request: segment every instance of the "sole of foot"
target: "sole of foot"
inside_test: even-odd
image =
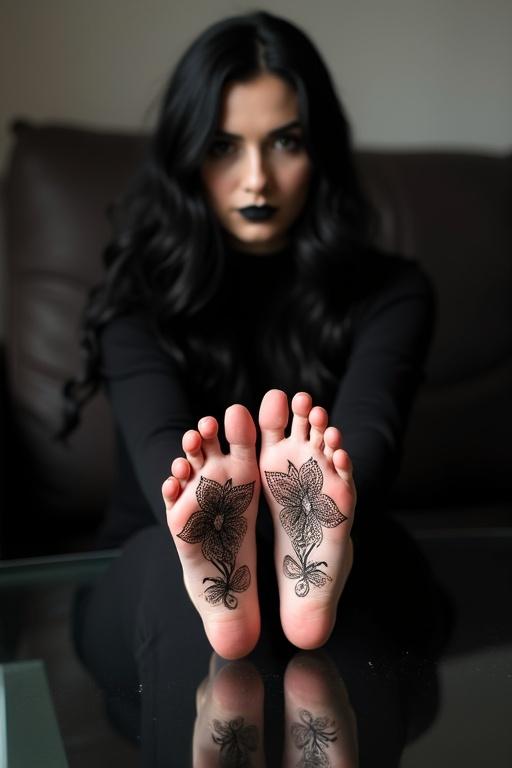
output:
[[[318,651],[298,653],[288,664],[284,678],[285,714],[285,750],[283,764],[293,766],[309,759],[311,765],[333,765],[354,768],[358,765],[358,741],[356,720],[345,685],[333,661]]]
[[[254,666],[246,660],[224,662],[213,654],[211,659],[209,675],[200,686],[196,699],[197,711],[193,739],[193,766],[208,768],[214,765],[249,765],[259,768],[264,766],[263,739],[263,724],[264,688],[262,679]]]
[[[352,566],[353,550],[350,535],[356,501],[356,492],[349,455],[341,448],[342,437],[338,428],[328,426],[328,416],[324,408],[313,406],[311,395],[297,392],[291,403],[293,416],[289,436],[285,435],[289,417],[288,401],[285,393],[279,390],[271,390],[263,397],[259,417],[262,438],[260,460],[262,487],[273,518],[275,537],[275,562],[279,584],[281,621],[284,633],[292,644],[303,649],[316,649],[326,642],[334,627],[338,602]]]
[[[225,659],[238,659],[248,654],[255,647],[260,631],[260,618],[257,592],[255,527],[260,486],[258,466],[255,453],[256,428],[248,410],[243,405],[233,405],[226,409],[224,427],[230,453],[222,453],[218,437],[218,422],[212,417],[205,417],[199,421],[197,430],[190,430],[184,434],[182,444],[186,458],[177,458],[172,462],[171,475],[162,486],[168,525],[181,561],[185,586],[189,596],[201,617],[207,637],[214,650]]]

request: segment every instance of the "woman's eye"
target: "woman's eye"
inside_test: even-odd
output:
[[[209,156],[215,158],[221,158],[226,156],[230,154],[234,151],[234,147],[233,143],[227,140],[220,139],[213,142],[210,146],[208,153]]]
[[[287,151],[296,151],[302,147],[302,142],[299,136],[292,135],[284,135],[276,138],[275,143],[278,149],[281,149]]]

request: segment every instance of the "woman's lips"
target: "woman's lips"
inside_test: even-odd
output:
[[[249,221],[254,222],[266,221],[274,215],[277,210],[275,207],[267,205],[261,206],[249,206],[238,209],[238,210],[242,217]]]

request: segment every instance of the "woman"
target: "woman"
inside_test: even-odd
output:
[[[353,558],[351,534],[357,495],[360,518],[380,514],[398,465],[401,440],[410,403],[420,381],[431,328],[432,296],[428,281],[415,263],[371,248],[371,214],[357,183],[347,122],[324,63],[308,38],[291,23],[263,12],[222,20],[202,33],[181,58],[171,78],[145,161],[131,190],[118,207],[112,240],[106,252],[106,278],[93,295],[86,312],[87,369],[83,380],[68,388],[72,421],[81,405],[102,382],[109,394],[118,427],[119,471],[110,514],[101,535],[100,546],[116,545],[130,538],[132,552],[140,530],[157,520],[167,524],[180,559],[185,585],[215,651],[228,659],[243,656],[255,646],[260,632],[256,556],[272,547],[272,521],[282,629],[291,642],[301,648],[317,648],[328,639]],[[143,551],[129,562],[143,569],[152,555]],[[290,432],[287,393],[293,394]],[[223,414],[225,438],[217,435]]]

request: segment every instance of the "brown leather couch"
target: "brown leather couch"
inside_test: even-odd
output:
[[[3,556],[87,549],[107,503],[114,463],[112,422],[105,396],[99,394],[85,411],[83,423],[66,446],[52,437],[58,426],[61,386],[79,367],[78,329],[80,312],[89,289],[101,274],[101,252],[109,232],[105,209],[125,185],[142,151],[144,137],[54,124],[18,123],[14,127],[15,141],[3,184],[7,305],[5,323],[5,379],[2,383],[3,437],[6,450],[4,487],[9,493],[1,514]],[[393,496],[396,509],[410,519],[444,520],[449,514],[466,523],[511,523],[512,471],[510,444],[512,425],[512,156],[487,152],[415,150],[411,151],[365,151],[358,154],[363,181],[381,217],[380,244],[419,260],[431,277],[438,294],[438,322],[425,382],[414,409],[406,441],[402,470]]]

